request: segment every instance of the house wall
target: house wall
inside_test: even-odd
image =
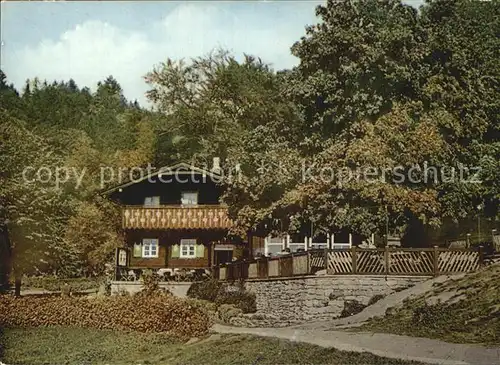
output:
[[[256,257],[258,253],[260,253],[264,254],[265,250],[265,237],[251,236],[249,237],[250,247],[250,252],[252,257]]]
[[[144,258],[134,257],[130,254],[129,266],[134,267],[138,267],[143,268],[141,267],[154,268],[162,268],[166,267],[167,251],[167,246],[160,244],[157,258]]]
[[[128,230],[126,233],[126,240],[128,247],[132,250],[134,243],[141,243],[143,238],[159,238],[159,258],[134,258],[132,254],[130,255],[129,266],[133,267],[148,268],[206,268],[212,266],[212,250],[214,242],[224,241],[226,236],[226,230],[139,230]],[[198,243],[202,243],[205,247],[203,258],[171,258],[172,245],[179,244],[181,239],[189,239],[194,237]]]
[[[210,256],[212,245],[208,242],[203,242],[204,246],[205,244],[204,257],[202,258],[172,258],[171,255],[172,250],[172,246],[168,246],[168,253],[167,264],[169,268],[206,268],[211,266],[211,260]]]
[[[183,182],[175,181],[175,177],[165,177],[163,180],[172,179],[171,182],[160,182],[157,177],[151,179],[152,183],[147,180],[125,187],[122,192],[116,191],[109,196],[113,199],[124,205],[144,205],[144,197],[155,196],[160,196],[160,205],[181,205],[181,191],[198,191],[198,205],[215,205],[219,204],[219,198],[221,194],[221,188],[212,181],[208,176],[203,180],[202,175],[195,175],[194,178],[189,175],[180,175]]]

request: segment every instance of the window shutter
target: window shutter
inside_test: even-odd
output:
[[[205,248],[206,247],[202,244],[198,244],[200,245],[196,245],[196,257],[199,258],[204,258]]]
[[[142,245],[138,243],[135,243],[133,249],[133,257],[141,257],[142,255]]]
[[[180,245],[176,244],[172,246],[171,253],[171,258],[179,258],[180,254]]]

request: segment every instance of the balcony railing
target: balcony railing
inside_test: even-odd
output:
[[[211,229],[226,229],[231,227],[232,223],[228,217],[227,208],[219,205],[202,205],[198,206],[161,206],[157,207],[127,206],[123,207],[123,228],[127,229]]]

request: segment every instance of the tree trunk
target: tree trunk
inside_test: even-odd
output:
[[[20,297],[21,295],[21,285],[22,281],[21,276],[16,276],[15,279],[15,289],[14,294],[16,297]]]

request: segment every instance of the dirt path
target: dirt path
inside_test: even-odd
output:
[[[355,332],[329,331],[318,329],[278,328],[244,328],[218,325],[214,325],[213,331],[221,333],[228,333],[249,334],[268,337],[274,337],[317,345],[324,347],[331,347],[341,350],[357,352],[368,352],[380,356],[408,360],[413,360],[432,364],[455,365],[491,365],[500,364],[500,348],[489,348],[473,345],[453,344],[431,339],[402,336],[387,334]]]

